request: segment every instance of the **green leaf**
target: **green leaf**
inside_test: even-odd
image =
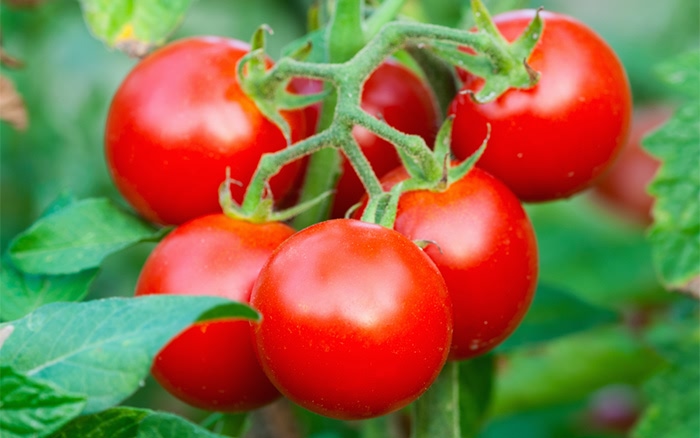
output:
[[[109,45],[124,51],[131,56],[143,56],[154,46],[161,44],[175,29],[181,22],[192,0],[172,0],[150,1],[124,0],[81,0],[84,18],[94,35]]]
[[[419,2],[428,22],[451,27],[457,26],[461,18],[463,0],[420,0]]]
[[[487,354],[465,361],[459,362],[459,419],[462,436],[466,437],[477,436],[484,425],[491,402],[495,375],[495,359],[493,354]]]
[[[47,436],[75,417],[79,415],[86,403],[85,396],[67,393],[51,383],[28,377],[7,366],[0,366],[0,428],[3,438],[28,437],[43,437]]]
[[[55,302],[75,302],[80,301],[86,296],[90,285],[98,273],[97,268],[68,275],[42,276],[25,274],[17,270],[3,259],[0,266],[0,289],[2,289],[2,306],[0,306],[0,320],[8,321],[21,318],[44,304]]]
[[[666,358],[671,361],[668,367],[648,381],[644,386],[649,404],[642,417],[633,431],[633,438],[655,438],[661,436],[671,438],[695,438],[700,430],[700,399],[696,390],[700,387],[700,332],[696,320],[692,326],[687,326],[685,330],[676,330],[674,334],[676,339],[675,344],[662,346]]]
[[[498,351],[508,351],[525,345],[539,343],[615,321],[618,317],[615,312],[589,304],[570,294],[561,290],[547,285],[539,284],[532,304],[521,324],[512,335],[498,347]]]
[[[698,97],[700,90],[700,51],[685,55],[661,68],[665,81],[687,94],[689,99],[662,128],[643,140],[644,147],[661,160],[662,165],[648,189],[657,198],[653,209],[654,223],[648,236],[653,246],[655,264],[664,284],[670,289],[684,290],[700,299],[700,101]]]
[[[139,242],[159,238],[163,231],[155,228],[133,215],[125,212],[106,199],[88,199],[73,203],[62,209],[40,219],[13,240],[8,248],[12,263],[21,271],[31,274],[45,274],[56,275],[76,273],[83,270],[98,267],[106,256]]]
[[[492,414],[498,416],[580,400],[594,390],[613,383],[639,384],[660,368],[664,361],[655,352],[624,327],[606,327],[562,337],[544,344],[512,351],[505,355],[496,382]]]
[[[215,297],[166,295],[129,298],[112,298],[81,303],[55,303],[44,306],[25,317],[12,323],[14,331],[0,350],[0,364],[10,366],[30,377],[51,381],[67,391],[86,395],[88,399],[84,413],[93,413],[115,405],[137,390],[147,375],[153,358],[166,342],[213,307],[224,305],[229,309],[227,317],[257,318],[257,313],[246,305]]]
[[[612,221],[583,196],[571,200],[526,206],[536,232],[540,259],[540,283],[570,292],[585,301],[607,308],[619,309],[631,304],[651,304],[669,300],[669,295],[660,287],[653,266],[651,247],[641,230],[631,227],[626,223]]]
[[[68,424],[51,438],[101,438],[105,437],[114,438],[168,438],[172,437],[183,438],[217,438],[222,437],[190,422],[181,417],[172,414],[128,407],[117,407],[95,414],[79,417]]]

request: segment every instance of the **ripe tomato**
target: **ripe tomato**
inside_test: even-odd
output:
[[[108,167],[118,188],[130,204],[147,219],[163,224],[179,224],[196,217],[221,211],[218,202],[218,187],[224,181],[226,168],[231,167],[231,177],[243,184],[231,188],[233,198],[239,202],[262,154],[277,151],[286,147],[286,142],[280,130],[263,116],[252,101],[243,93],[236,79],[236,64],[249,48],[240,41],[214,37],[199,37],[176,41],[156,51],[137,64],[117,90],[111,105],[107,121],[105,142]],[[289,189],[299,166],[286,166],[271,182],[271,190],[278,200]],[[294,140],[301,138],[306,128],[302,112],[291,112],[286,115],[292,129]]]
[[[596,198],[604,204],[625,217],[646,226],[652,223],[651,210],[655,199],[645,190],[657,172],[660,165],[659,160],[647,153],[641,146],[642,139],[669,119],[672,114],[672,108],[668,106],[655,105],[639,108],[634,112],[630,137],[620,156],[610,169],[593,188],[593,192]]]
[[[376,116],[398,130],[408,134],[419,135],[432,147],[440,123],[437,103],[429,87],[421,78],[406,67],[394,60],[387,60],[378,66],[365,82],[362,95],[361,107],[370,114]],[[400,160],[394,146],[364,128],[357,126],[353,129],[353,135],[377,175],[381,176],[399,165]],[[360,200],[365,191],[359,178],[348,160],[344,159],[342,173],[337,184],[332,212],[332,217],[343,217],[348,209]],[[322,88],[321,82],[301,79],[296,79],[292,82],[300,92],[308,94],[321,92]],[[321,106],[318,104],[310,106],[305,109],[309,123],[316,127]]]
[[[444,281],[433,263],[415,244],[397,232],[380,226],[351,219],[337,219],[316,224],[297,233],[280,246],[262,269],[251,296],[251,304],[263,314],[262,323],[253,330],[261,365],[270,379],[284,395],[307,409],[326,416],[343,419],[360,419],[382,415],[404,407],[423,393],[438,375],[447,357],[452,333],[451,305]]]
[[[400,197],[394,229],[414,241],[420,240],[432,242],[424,250],[437,266],[446,282],[453,306],[454,326],[450,359],[455,360],[468,359],[488,352],[507,338],[518,326],[528,310],[536,288],[538,269],[538,257],[536,237],[532,226],[518,199],[504,184],[484,171],[475,167],[464,177],[441,192],[424,190],[406,192]],[[401,166],[384,176],[381,181],[385,191],[409,177],[408,173]],[[362,215],[359,208],[355,215]]]
[[[249,302],[252,287],[263,264],[278,245],[295,232],[292,228],[280,223],[256,224],[235,220],[219,214],[201,217],[181,225],[160,242],[146,261],[136,287],[135,295],[158,294],[210,295],[225,297],[240,302]],[[152,368],[152,374],[161,385],[177,398],[199,408],[218,411],[243,411],[257,408],[279,397],[279,393],[269,381],[258,364],[250,336],[249,320],[223,319],[194,324],[169,342],[157,355]]]
[[[478,148],[486,135],[488,122],[492,127],[490,141],[478,165],[505,183],[523,201],[544,201],[568,197],[586,188],[608,167],[626,141],[632,106],[630,88],[623,66],[611,48],[587,26],[567,16],[543,11],[544,31],[528,62],[541,75],[539,83],[530,90],[509,90],[493,102],[478,105],[466,94],[457,95],[449,111],[455,115],[452,143],[454,153],[460,159],[464,159]],[[506,39],[512,42],[525,28],[536,12],[529,10],[506,13],[494,17],[495,24]],[[463,89],[477,91],[483,86],[483,79],[468,75]]]

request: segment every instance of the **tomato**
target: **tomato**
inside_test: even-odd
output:
[[[639,108],[634,112],[631,131],[629,140],[618,159],[610,169],[593,188],[594,197],[608,207],[633,221],[646,226],[652,223],[651,211],[654,199],[646,190],[660,166],[659,160],[647,153],[641,146],[642,139],[660,126],[670,118],[673,110],[670,106],[655,105]]]
[[[362,95],[361,106],[366,112],[379,118],[398,130],[408,134],[419,135],[432,147],[440,122],[439,112],[436,101],[429,87],[421,78],[406,67],[394,60],[387,60],[378,66],[365,82]],[[353,135],[377,175],[381,176],[396,167],[401,163],[393,145],[360,126],[354,126]],[[344,158],[342,173],[337,184],[331,217],[343,217],[348,209],[360,200],[365,191],[359,178],[348,160]],[[317,93],[322,90],[322,84],[318,81],[310,81],[296,78],[293,83],[300,92],[308,94]],[[315,126],[318,120],[321,106],[317,104],[306,108],[309,123]]]
[[[511,89],[491,103],[477,104],[466,94],[459,94],[452,103],[450,113],[455,115],[452,143],[453,152],[460,159],[464,159],[478,148],[486,136],[488,123],[492,128],[490,141],[478,165],[505,183],[522,201],[545,201],[568,197],[591,185],[610,165],[626,141],[632,107],[630,87],[622,64],[609,46],[587,26],[569,17],[551,12],[542,12],[544,31],[528,62],[541,75],[538,85],[528,90]],[[530,10],[506,13],[493,17],[496,26],[507,40],[512,41],[524,30],[536,12]],[[483,85],[483,79],[469,75],[462,90],[478,91]]]
[[[421,395],[437,377],[448,356],[452,330],[451,305],[444,281],[433,263],[414,243],[394,230],[352,219],[337,219],[315,224],[299,232],[280,245],[263,268],[253,290],[250,303],[263,314],[263,320],[253,331],[261,365],[270,379],[285,396],[307,409],[326,416],[342,419],[360,419],[382,415],[404,407]]]
[[[117,90],[110,107],[106,127],[105,144],[108,167],[117,187],[134,209],[149,220],[163,224],[179,224],[196,217],[221,211],[218,201],[218,187],[224,181],[226,168],[231,167],[231,177],[242,184],[231,187],[233,198],[239,202],[262,154],[282,150],[287,144],[280,130],[263,116],[252,101],[243,92],[236,78],[236,64],[248,50],[248,46],[239,41],[215,37],[198,37],[176,41],[156,51],[137,64]],[[279,200],[290,187],[299,168],[295,166],[287,166],[271,180],[271,191]],[[300,139],[306,129],[302,112],[291,112],[285,114],[292,129],[293,139]]]
[[[454,328],[450,356],[452,360],[468,359],[488,352],[507,338],[518,326],[527,312],[535,292],[538,273],[538,255],[536,237],[530,221],[517,198],[504,184],[484,171],[475,167],[464,177],[443,191],[420,190],[403,193],[399,201],[394,229],[412,240],[432,242],[424,250],[437,266],[446,282],[453,306]],[[408,173],[401,166],[384,176],[381,181],[385,190],[408,178]],[[360,208],[355,215],[362,215]]]
[[[136,286],[136,295],[157,294],[210,295],[225,297],[240,302],[248,303],[253,285],[263,264],[278,245],[294,233],[293,229],[281,223],[254,224],[229,218],[221,214],[205,216],[188,222],[178,227],[158,244],[145,263]],[[279,397],[279,393],[269,381],[257,361],[250,336],[249,321],[229,318],[193,324],[169,342],[157,355],[152,368],[152,374],[163,387],[179,399],[199,408],[218,411],[243,411],[257,408]]]

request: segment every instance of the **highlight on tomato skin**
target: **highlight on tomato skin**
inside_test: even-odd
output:
[[[282,223],[266,223],[256,224],[234,219],[219,214],[201,217],[181,225],[162,240],[151,253],[143,267],[136,286],[135,295],[160,294],[209,295],[224,297],[248,304],[253,285],[261,268],[274,249],[294,233],[293,229]],[[250,321],[232,318],[218,320],[195,323],[171,340],[157,355],[152,366],[152,376],[171,394],[192,406],[213,411],[236,412],[252,410],[268,404],[281,396],[269,381],[259,365],[250,337]]]
[[[214,36],[185,38],[163,46],[136,64],[118,88],[110,105],[105,132],[105,156],[112,179],[123,196],[136,211],[150,221],[166,225],[177,225],[200,216],[221,212],[217,190],[226,177],[226,169],[230,167],[231,177],[241,185],[231,185],[231,193],[234,200],[241,202],[246,188],[262,155],[283,149],[288,145],[281,131],[260,112],[252,100],[243,93],[236,75],[236,64],[249,50],[249,46],[241,41]],[[295,162],[283,168],[270,182],[271,191],[278,201],[289,190],[299,169],[299,163]],[[306,129],[304,112],[297,110],[283,113],[291,128],[293,142],[302,139]]]
[[[655,199],[648,193],[647,188],[660,166],[659,160],[651,155],[642,148],[642,139],[656,130],[671,117],[674,108],[669,104],[655,103],[641,106],[635,109],[633,116],[632,125],[629,139],[617,160],[595,185],[592,191],[593,199],[605,207],[628,220],[645,227],[652,223],[651,210]]]
[[[464,159],[477,150],[486,135],[487,123],[492,127],[489,145],[477,165],[505,183],[524,202],[542,202],[570,197],[591,186],[612,163],[626,142],[631,118],[632,102],[629,82],[622,63],[607,43],[585,24],[565,15],[545,11],[540,13],[544,23],[542,35],[528,61],[529,65],[541,74],[538,84],[529,90],[510,89],[494,101],[483,104],[475,103],[466,91],[476,92],[483,86],[483,79],[467,74],[462,91],[454,100],[449,111],[455,115],[452,144],[457,159]],[[510,11],[493,17],[496,26],[507,40],[512,41],[523,31],[535,14],[534,10]]]
[[[450,355],[451,360],[469,359],[489,352],[501,343],[517,328],[527,312],[534,296],[538,275],[538,252],[536,238],[532,224],[516,196],[501,182],[479,168],[473,168],[468,174],[442,191],[419,190],[403,193],[399,200],[394,229],[414,241],[429,242],[423,250],[437,266],[446,282],[451,297],[454,317],[454,329]],[[385,191],[410,177],[402,166],[385,175],[380,181]],[[353,214],[356,218],[361,216],[364,205]]]
[[[250,303],[263,315],[262,323],[251,328],[261,365],[274,385],[288,398],[303,407],[321,415],[344,420],[371,418],[389,413],[405,407],[425,392],[439,374],[447,358],[452,335],[452,316],[450,300],[444,281],[436,267],[417,245],[394,230],[352,219],[336,219],[315,224],[299,232],[280,245],[263,268],[253,290]]]

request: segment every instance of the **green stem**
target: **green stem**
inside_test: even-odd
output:
[[[342,111],[356,124],[359,124],[385,140],[389,141],[409,157],[419,164],[427,180],[439,179],[442,171],[442,164],[435,160],[429,148],[423,139],[419,136],[406,134],[373,117],[359,108],[350,108],[346,111]]]
[[[440,375],[427,391],[413,405],[414,426],[412,430],[411,438],[431,438],[435,437],[454,438],[461,438],[459,414],[459,367],[457,362],[447,362]]]
[[[335,63],[350,60],[365,44],[365,40],[362,25],[362,20],[364,0],[338,0],[336,3],[336,8],[328,28],[328,47],[329,53],[327,57],[330,61]]]
[[[264,197],[265,192],[267,185],[267,181],[278,172],[283,166],[304,156],[334,144],[332,130],[327,130],[299,142],[292,146],[275,153],[264,154],[261,158],[257,168],[248,186],[241,208],[244,213],[252,214],[256,212],[259,201]]]
[[[272,95],[269,91],[285,84],[295,75],[323,80],[327,87],[333,86],[337,92],[329,93],[324,102],[320,129],[326,129],[324,136],[318,135],[275,154],[265,156],[248,189],[242,208],[244,213],[253,214],[265,191],[266,180],[288,162],[315,151],[320,151],[312,157],[302,196],[302,201],[312,200],[331,189],[339,176],[341,159],[336,149],[342,150],[358,173],[370,196],[370,204],[376,204],[375,198],[383,193],[376,176],[351,135],[352,127],[356,124],[363,126],[379,136],[395,144],[401,157],[415,162],[426,180],[439,182],[443,164],[436,159],[422,139],[398,131],[360,109],[362,86],[369,76],[383,60],[397,50],[408,45],[422,46],[438,41],[471,47],[491,60],[494,66],[516,64],[510,57],[506,43],[497,44],[494,37],[484,32],[470,32],[422,23],[392,22],[383,26],[377,35],[358,51],[356,44],[365,37],[356,34],[361,26],[362,1],[358,0],[343,0],[338,2],[336,13],[329,28],[331,64],[309,63],[285,57],[262,78],[255,77],[250,79],[253,83],[245,89],[260,90],[260,96]],[[301,228],[324,219],[329,206],[327,201],[318,203],[311,212],[295,221],[295,227]],[[340,37],[354,34],[349,44]],[[333,147],[321,151],[326,146]]]
[[[347,141],[343,143],[342,148],[345,155],[350,162],[367,191],[370,196],[376,196],[382,194],[383,190],[381,185],[369,162],[365,156],[356,140],[352,137],[351,130],[348,130],[346,136],[345,135]]]
[[[392,21],[398,14],[401,9],[405,4],[405,0],[385,0],[380,5],[365,22],[365,38],[369,40],[375,36],[381,30],[383,26]]]

